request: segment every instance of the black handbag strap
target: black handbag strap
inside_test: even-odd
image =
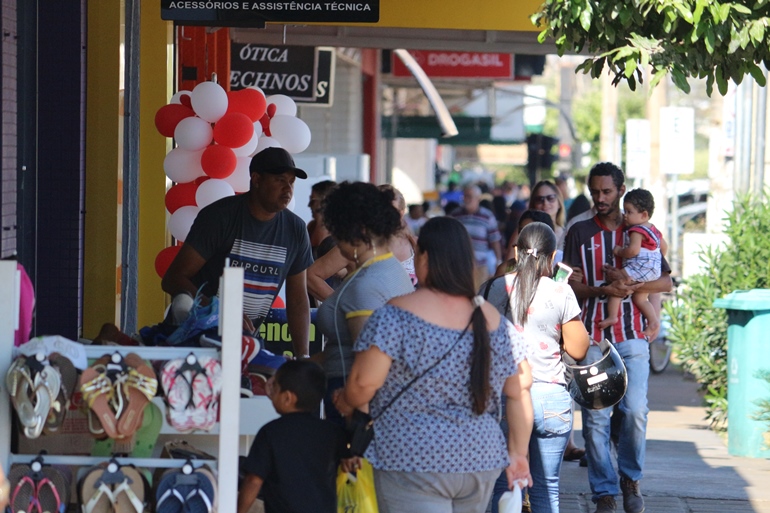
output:
[[[372,417],[372,421],[378,418],[404,393],[410,388],[412,387],[415,382],[424,376],[434,368],[450,354],[467,332],[472,323],[472,318],[450,348],[439,358],[421,373],[413,378],[382,408],[377,417]]]

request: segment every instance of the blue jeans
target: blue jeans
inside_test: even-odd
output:
[[[563,454],[568,443],[572,424],[572,399],[564,386],[550,383],[533,383],[531,391],[534,416],[534,426],[529,445],[529,465],[534,484],[529,493],[531,508],[534,513],[559,513],[559,477]],[[496,481],[493,491],[492,513],[498,513],[498,504],[500,497],[508,488],[507,478],[504,471]]]
[[[635,481],[642,479],[646,445],[646,434],[648,407],[647,397],[649,370],[649,342],[640,338],[617,343],[615,347],[625,363],[628,377],[628,387],[625,395],[617,406],[623,415],[621,424],[617,449],[617,465],[620,476]],[[618,476],[612,465],[610,446],[610,423],[612,408],[593,410],[583,408],[583,436],[585,440],[588,465],[588,476],[594,502],[604,496],[616,496],[619,492]],[[599,351],[598,346],[591,346],[588,351]]]

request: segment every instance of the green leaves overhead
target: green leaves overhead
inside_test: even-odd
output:
[[[625,80],[632,89],[643,79],[643,71],[652,66],[652,85],[656,84],[669,73],[676,86],[685,92],[689,91],[688,78],[706,78],[709,96],[715,83],[721,95],[726,93],[728,80],[738,83],[748,74],[763,86],[766,81],[760,64],[770,68],[770,39],[765,37],[770,23],[770,0],[740,0],[732,2],[721,2],[716,0],[608,0],[545,0],[539,11],[532,16],[532,22],[542,30],[537,39],[542,42],[550,38],[555,42],[559,54],[584,52],[592,55],[576,69],[597,78],[607,66],[614,77],[614,85]]]

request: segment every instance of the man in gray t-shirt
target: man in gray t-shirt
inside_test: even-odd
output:
[[[174,304],[183,303],[190,305],[200,287],[206,299],[216,295],[226,259],[230,260],[230,265],[244,268],[244,329],[255,332],[267,314],[277,293],[285,282],[287,318],[295,356],[305,358],[308,354],[308,339],[310,314],[306,283],[306,270],[313,261],[308,234],[303,220],[286,209],[292,197],[295,178],[305,179],[308,174],[296,167],[290,154],[281,148],[267,148],[256,155],[250,163],[251,187],[247,194],[222,199],[206,207],[200,211],[179,253],[170,266],[162,281],[162,289],[174,297]]]

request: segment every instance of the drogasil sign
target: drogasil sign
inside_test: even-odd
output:
[[[433,51],[410,50],[410,54],[414,57],[429,77],[436,78],[477,78],[508,79],[513,78],[513,58],[512,54],[496,53]],[[408,77],[412,74],[394,54],[393,75],[399,77]]]

